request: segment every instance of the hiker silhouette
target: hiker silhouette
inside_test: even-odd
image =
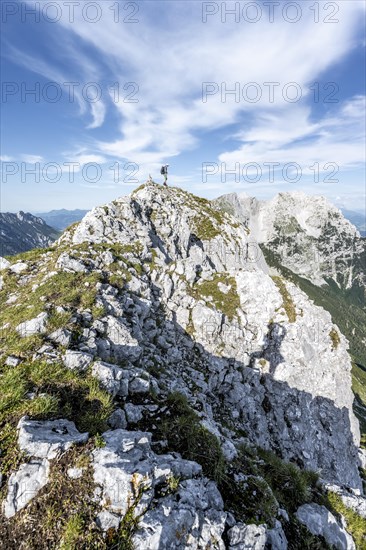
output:
[[[164,181],[163,185],[167,186],[168,173],[168,169],[169,165],[167,164],[162,166],[160,172],[164,177]]]

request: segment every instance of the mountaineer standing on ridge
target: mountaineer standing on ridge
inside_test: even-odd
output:
[[[168,166],[170,165],[166,164],[168,165],[163,165],[161,168],[161,173],[164,177],[164,181],[163,185],[167,186],[168,170]]]

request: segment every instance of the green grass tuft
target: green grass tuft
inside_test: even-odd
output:
[[[240,306],[240,299],[237,290],[236,282],[235,278],[224,274],[215,274],[212,280],[207,281],[205,280],[201,281],[194,285],[189,290],[190,294],[197,300],[205,298],[208,303],[207,305],[213,304],[217,309],[226,315],[229,320],[233,319],[237,312],[237,310]],[[227,293],[222,292],[219,287],[219,283],[231,287]]]
[[[345,519],[347,524],[346,530],[352,535],[355,542],[357,550],[366,550],[366,519],[363,518],[354,511],[346,507],[338,494],[329,491],[326,498],[326,505],[336,516],[341,514]]]
[[[277,276],[272,276],[272,279],[276,285],[280,292],[283,300],[283,308],[285,309],[288,319],[290,323],[294,323],[297,317],[296,314],[296,310],[291,296],[287,289],[284,281],[281,277]]]

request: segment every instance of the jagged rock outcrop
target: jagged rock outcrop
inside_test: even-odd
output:
[[[82,429],[65,427],[72,441],[86,444],[90,430],[98,435],[94,447],[85,451],[92,473],[93,519],[106,540],[114,533],[128,532],[136,548],[246,548],[255,538],[255,547],[287,549],[286,532],[300,501],[290,504],[291,519],[281,507],[267,478],[265,451],[300,468],[288,472],[319,471],[321,480],[363,500],[358,453],[360,438],[358,423],[352,412],[351,367],[346,340],[325,310],[314,305],[295,284],[271,273],[246,226],[208,202],[185,192],[149,184],[107,205],[91,210],[79,224],[64,233],[52,250],[34,260],[30,257],[19,274],[9,264],[2,270],[5,308],[2,318],[1,361],[16,355],[21,363],[6,368],[29,373],[21,410],[39,410],[32,403],[47,400],[46,417],[81,419]],[[19,443],[35,461],[53,460],[58,450],[66,451],[66,433],[57,431],[67,420],[26,420],[20,424]],[[26,467],[23,463],[7,480],[7,500],[15,502],[13,486]],[[69,465],[67,477],[76,483],[83,475],[79,463]],[[37,491],[50,483],[48,469],[39,470]],[[311,503],[318,488],[313,484],[300,503]],[[111,429],[98,417],[102,409],[109,413],[105,419]],[[201,436],[205,446],[194,448]],[[31,479],[38,477],[33,471],[25,474]],[[44,381],[48,367],[52,380]],[[61,413],[55,413],[55,398]],[[217,462],[211,468],[212,452]],[[12,513],[20,510],[14,503]]]
[[[358,427],[352,412],[353,395],[350,386],[350,365],[346,341],[339,335],[340,344],[334,349],[331,337],[332,330],[338,331],[325,311],[312,305],[304,293],[289,282],[281,289],[252,258],[248,245],[251,239],[243,225],[236,224],[229,216],[214,213],[209,206],[179,192],[163,191],[157,193],[155,186],[147,186],[130,196],[116,200],[112,204],[94,209],[88,213],[72,234],[65,233],[60,241],[72,244],[110,242],[138,248],[140,261],[147,264],[154,250],[154,264],[148,275],[132,279],[128,286],[144,297],[136,300],[136,294],[117,300],[115,291],[105,286],[101,288],[103,302],[109,310],[121,315],[129,308],[135,315],[132,333],[138,340],[150,332],[143,328],[148,317],[152,323],[155,316],[151,305],[164,309],[167,327],[148,345],[174,373],[171,385],[187,393],[187,365],[207,373],[208,381],[200,381],[200,399],[211,408],[216,408],[234,419],[234,424],[246,430],[250,439],[261,446],[279,449],[285,458],[297,460],[300,464],[313,469],[321,469],[324,478],[360,488],[356,457],[356,447],[359,441]],[[202,351],[193,363],[190,357],[187,330]],[[121,356],[112,348],[115,344],[107,332],[106,345],[109,353],[117,359]],[[293,305],[295,319],[289,320],[285,304],[286,300]],[[115,325],[124,326],[125,320],[114,320]],[[110,317],[105,317],[104,323],[110,323]],[[114,334],[119,333],[113,325]],[[212,394],[216,399],[206,398]]]

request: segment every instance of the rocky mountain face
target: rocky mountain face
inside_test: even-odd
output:
[[[31,214],[19,211],[17,214],[9,213],[0,213],[0,254],[3,256],[16,254],[27,251],[33,248],[47,247],[59,237],[59,232],[55,229],[46,224],[44,220]]]
[[[227,210],[250,229],[254,245],[257,241],[269,265],[298,286],[318,305],[330,312],[332,317],[349,341],[351,354],[355,363],[354,370],[354,387],[357,398],[355,409],[361,422],[363,432],[366,433],[366,395],[361,386],[365,384],[366,360],[366,242],[351,223],[343,217],[342,213],[320,196],[308,196],[300,192],[281,193],[269,201],[262,201],[243,195],[232,194],[221,197],[215,201],[217,208]]]
[[[347,289],[357,286],[366,289],[365,261],[366,257],[365,244],[358,231],[343,215],[340,210],[332,205],[322,196],[310,196],[300,192],[280,193],[268,201],[259,201],[254,198],[233,194],[224,196],[218,199],[218,204],[227,205],[231,211],[247,224],[254,240],[265,245],[278,256],[284,266],[318,286],[324,285],[332,281],[340,288]]]
[[[47,224],[56,229],[62,231],[72,224],[80,221],[86,214],[89,210],[82,210],[78,209],[72,210],[61,209],[42,213],[37,213],[36,215],[44,220]]]
[[[211,203],[178,189],[167,189],[152,183],[87,214],[79,224],[67,230],[49,251],[31,251],[12,263],[1,260],[0,297],[5,305],[0,318],[0,420],[2,429],[0,462],[2,470],[0,536],[6,548],[65,548],[206,549],[362,548],[366,540],[366,507],[362,479],[366,456],[360,448],[359,424],[352,411],[351,364],[345,339],[327,311],[315,305],[295,283],[271,272],[246,225]]]

